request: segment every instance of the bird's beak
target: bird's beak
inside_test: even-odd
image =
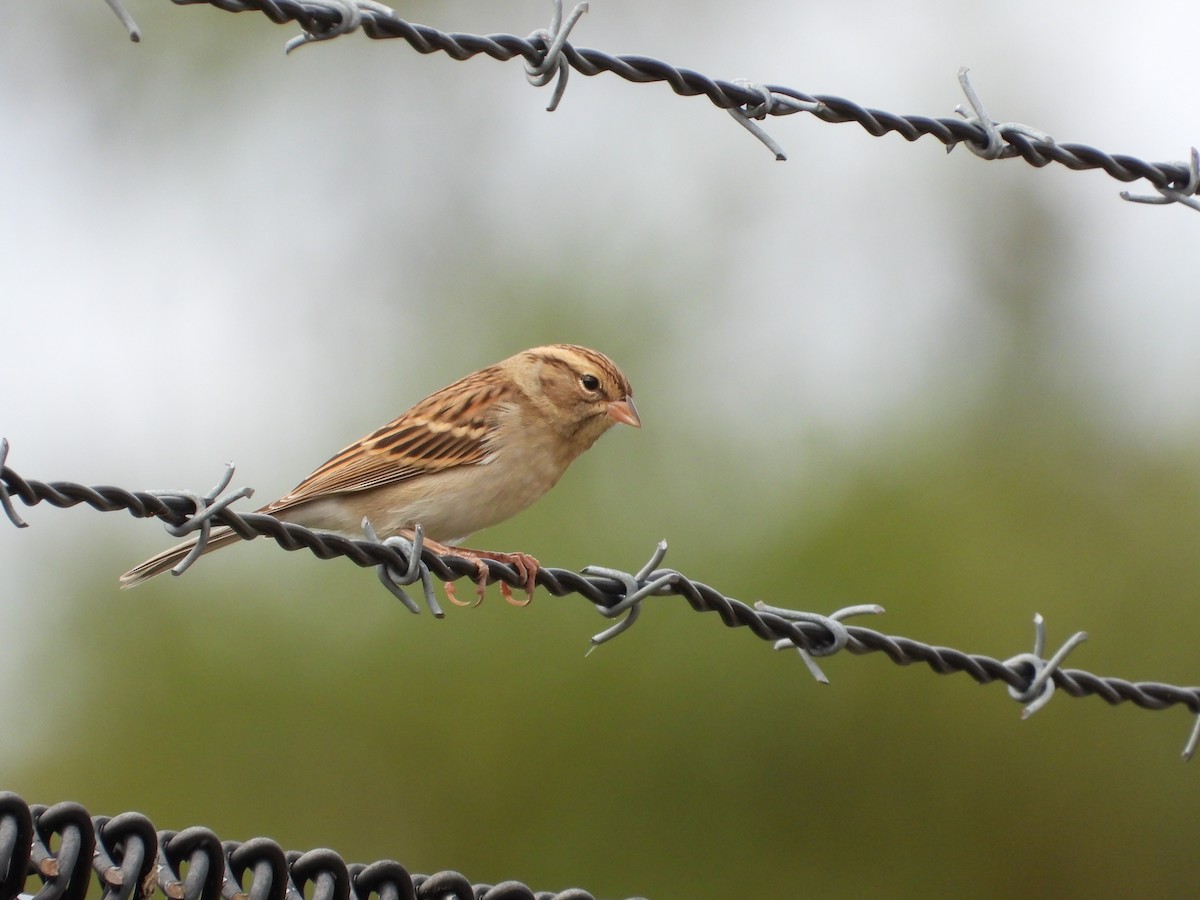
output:
[[[607,410],[609,417],[618,423],[626,424],[639,429],[641,424],[632,396],[627,396],[622,400],[610,401],[607,406]]]

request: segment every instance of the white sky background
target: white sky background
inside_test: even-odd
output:
[[[948,157],[936,140],[873,139],[856,125],[828,126],[802,114],[764,123],[791,158],[783,164],[704,98],[679,98],[666,87],[573,75],[559,112],[543,111],[551,93],[526,86],[520,63],[419,56],[402,42],[373,42],[358,34],[282,55],[294,27],[274,27],[263,16],[130,0],[144,43],[131,45],[104,2],[9,4],[0,43],[0,304],[4,324],[0,430],[13,444],[10,462],[23,476],[144,487],[207,487],[231,457],[264,500],[289,487],[336,447],[455,377],[520,348],[488,341],[489,327],[537,327],[494,297],[459,307],[461,291],[486,292],[490,267],[509,266],[504,283],[573,274],[587,284],[585,322],[644,295],[670,297],[645,340],[665,362],[634,375],[642,410],[732,435],[756,454],[779,452],[772,427],[782,387],[803,426],[849,448],[866,447],[912,418],[937,416],[936,403],[978,382],[997,337],[989,310],[973,296],[975,228],[1013,200],[1038,202],[1064,240],[1068,278],[1054,289],[1064,375],[1103,421],[1135,441],[1191,441],[1197,433],[1200,375],[1200,292],[1195,273],[1200,213],[1123,203],[1120,183],[1102,174],[978,160],[962,147]],[[903,114],[948,115],[961,100],[955,73],[965,63],[993,117],[1024,122],[1066,140],[1153,160],[1181,159],[1200,138],[1200,58],[1177,41],[1150,37],[1153,22],[1187,35],[1200,16],[1193,2],[1146,2],[1134,22],[1117,4],[912,4],[698,3],[595,0],[572,38],[576,45],[652,56],[717,77],[774,82]],[[44,567],[68,545],[149,528],[122,517],[23,509],[33,527],[0,537],[0,628],[10,649],[34,622],[53,627]],[[550,21],[548,1],[399,6],[399,15],[449,31],[526,33]],[[1,654],[0,678],[28,660]]]

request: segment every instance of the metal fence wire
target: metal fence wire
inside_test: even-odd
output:
[[[548,111],[558,107],[571,69],[590,76],[606,72],[636,83],[664,82],[681,96],[706,96],[713,105],[725,110],[781,160],[787,159],[783,149],[756,123],[760,120],[803,112],[829,124],[854,122],[876,138],[894,132],[910,142],[929,135],[952,149],[961,143],[980,158],[991,160],[1019,157],[1038,169],[1054,162],[1075,171],[1100,169],[1121,182],[1147,181],[1155,194],[1120,193],[1122,199],[1147,204],[1181,204],[1200,211],[1200,155],[1193,146],[1186,162],[1147,162],[1131,155],[1109,153],[1086,144],[1057,142],[1046,132],[1015,122],[997,122],[990,117],[963,69],[957,74],[968,103],[951,116],[902,115],[865,107],[843,97],[807,93],[783,85],[721,80],[644,55],[617,55],[572,45],[567,38],[589,6],[581,2],[565,17],[561,0],[554,0],[555,12],[549,29],[538,29],[526,38],[510,34],[479,35],[447,32],[403,20],[390,8],[374,0],[171,0],[178,5],[205,3],[229,12],[261,12],[277,24],[297,22],[304,32],[286,43],[285,50],[359,31],[372,39],[401,39],[421,54],[443,52],[459,62],[482,54],[503,62],[522,56],[528,81],[536,86],[556,83]],[[142,34],[120,0],[106,0],[125,26],[132,41],[140,41]]]
[[[93,817],[78,803],[66,802],[50,806],[29,805],[16,793],[0,791],[0,900],[84,900],[94,875],[103,900],[148,900],[157,895],[169,900],[351,900],[595,900],[586,890],[535,891],[515,880],[496,884],[473,884],[457,871],[445,871],[429,875],[411,875],[403,865],[389,859],[367,864],[348,864],[334,850],[286,851],[275,842],[262,836],[245,842],[223,841],[208,828],[192,827],[177,832],[157,830],[149,818],[135,812]],[[35,894],[25,893],[30,878],[40,879],[41,887]]]
[[[1023,704],[1026,717],[1043,708],[1058,689],[1073,697],[1097,696],[1114,706],[1126,702],[1155,711],[1181,704],[1198,717],[1182,753],[1189,760],[1200,742],[1200,689],[1153,682],[1136,682],[1063,667],[1064,658],[1087,637],[1078,631],[1048,656],[1042,618],[1036,615],[1034,649],[1003,660],[884,633],[842,621],[851,616],[884,612],[878,605],[852,606],[826,614],[777,607],[758,602],[752,607],[673,569],[659,568],[667,549],[663,541],[637,573],[591,565],[580,572],[550,567],[539,568],[535,584],[554,596],[578,595],[592,603],[600,614],[617,622],[591,638],[594,647],[617,636],[635,624],[645,602],[656,597],[681,597],[695,612],[714,612],[727,628],[743,627],[778,650],[796,651],[817,681],[827,681],[816,660],[843,651],[856,655],[882,653],[899,666],[923,662],[936,674],[964,673],[981,684],[1003,682],[1012,698]],[[374,567],[381,582],[415,614],[421,608],[403,589],[419,582],[425,602],[436,617],[442,614],[433,591],[433,576],[445,582],[477,578],[479,562],[452,554],[438,555],[422,545],[419,532],[412,542],[396,536],[381,542],[318,532],[260,513],[237,514],[229,504],[251,493],[245,488],[224,494],[234,473],[231,465],[209,494],[128,490],[111,486],[89,486],[67,481],[44,482],[24,479],[6,464],[9,442],[0,439],[0,508],[16,527],[27,526],[13,505],[14,498],[31,507],[44,502],[63,509],[83,503],[99,511],[126,511],[138,518],[159,518],[175,537],[197,532],[200,550],[213,524],[231,527],[243,539],[268,536],[286,550],[307,549],[322,560],[343,556],[362,567]],[[523,587],[522,575],[505,563],[484,559],[489,583],[502,582],[517,589]]]
[[[717,79],[646,56],[619,55],[573,46],[567,39],[588,6],[582,2],[565,16],[558,0],[551,25],[528,36],[448,33],[402,20],[395,11],[373,0],[172,0],[177,4],[206,3],[229,12],[261,12],[276,23],[297,22],[304,32],[286,43],[285,50],[359,31],[372,39],[397,38],[422,54],[441,52],[460,62],[481,54],[503,62],[521,56],[528,81],[536,86],[555,84],[549,111],[558,107],[571,70],[590,76],[606,72],[635,83],[665,82],[678,96],[706,96],[784,161],[784,151],[757,123],[771,117],[804,112],[825,123],[856,123],[871,136],[896,133],[910,143],[929,135],[951,150],[960,143],[985,160],[1019,157],[1038,169],[1054,162],[1075,171],[1097,169],[1122,182],[1146,181],[1155,194],[1120,193],[1125,200],[1155,204],[1182,204],[1200,211],[1200,158],[1194,148],[1185,162],[1150,162],[1076,143],[1058,143],[1045,132],[1013,122],[997,123],[989,115],[963,69],[958,77],[968,103],[952,116],[897,115],[832,95],[812,95],[786,86]],[[535,891],[517,881],[476,885],[455,871],[413,876],[395,860],[349,865],[334,850],[286,851],[272,840],[224,841],[204,827],[162,832],[140,813],[93,817],[76,802],[34,807],[12,792],[0,792],[0,900],[84,900],[94,877],[105,900],[306,900],[433,900],[437,898],[590,900],[593,895],[582,889]],[[647,599],[678,596],[696,612],[714,612],[726,628],[745,628],[777,650],[796,651],[817,681],[826,680],[816,660],[844,651],[857,655],[882,653],[899,666],[923,662],[936,674],[964,673],[981,684],[1001,682],[1029,715],[1043,707],[1058,689],[1073,697],[1098,696],[1112,706],[1127,702],[1151,711],[1181,705],[1197,717],[1182,756],[1189,760],[1200,742],[1200,688],[1131,681],[1063,667],[1064,658],[1087,637],[1080,631],[1048,654],[1043,621],[1036,616],[1034,649],[1002,660],[846,624],[847,617],[883,612],[879,606],[854,606],[824,614],[741,602],[661,564],[667,551],[664,541],[636,574],[594,565],[579,572],[549,567],[538,570],[537,585],[554,596],[580,595],[615,623],[591,638],[594,646],[613,639],[635,623]],[[0,441],[0,508],[15,526],[26,527],[12,501],[63,508],[79,505],[161,520],[173,535],[200,533],[200,548],[214,524],[228,526],[244,539],[268,536],[286,550],[306,549],[323,560],[344,556],[360,566],[375,568],[382,584],[416,614],[421,608],[404,589],[418,583],[426,606],[441,617],[432,578],[448,582],[476,576],[478,562],[451,554],[436,555],[416,539],[358,540],[313,531],[260,514],[239,514],[229,504],[251,493],[247,489],[226,493],[233,469],[206,495],[27,480],[6,465],[8,441]],[[503,563],[485,559],[490,581],[521,587],[520,574]],[[142,34],[120,0],[106,0],[136,42]],[[34,894],[25,893],[30,878],[41,882]]]

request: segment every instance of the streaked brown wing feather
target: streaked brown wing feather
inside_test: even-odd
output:
[[[404,481],[422,474],[482,463],[489,453],[488,440],[495,426],[494,410],[512,394],[508,381],[497,379],[494,366],[471,374],[429,396],[391,422],[345,448],[312,473],[289,493],[263,509],[270,511],[286,509],[320,496],[359,491]]]

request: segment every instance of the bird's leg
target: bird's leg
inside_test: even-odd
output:
[[[424,545],[440,555],[454,555],[475,561],[477,568],[476,588],[477,600],[472,604],[457,599],[452,582],[445,582],[446,599],[458,606],[478,605],[483,600],[490,572],[483,560],[490,559],[512,566],[517,572],[526,596],[525,600],[516,600],[508,584],[500,580],[500,591],[506,601],[515,606],[524,606],[531,602],[536,585],[536,576],[540,566],[537,559],[525,553],[505,553],[450,546],[425,538]]]

